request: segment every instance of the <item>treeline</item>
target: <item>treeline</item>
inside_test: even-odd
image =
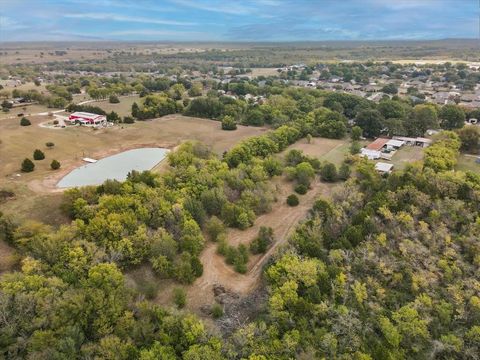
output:
[[[345,93],[290,87],[278,80],[268,79],[261,85],[259,81],[232,81],[227,84],[196,84],[205,89],[209,88],[206,95],[190,97],[186,87],[178,83],[167,88],[165,82],[164,91],[159,95],[154,95],[157,99],[152,102],[150,96],[145,106],[134,105],[131,112],[139,119],[146,119],[181,111],[185,115],[212,119],[234,121],[238,124],[257,126],[270,125],[275,128],[284,125],[301,122],[305,123],[312,135],[333,138],[340,138],[346,135],[350,124],[355,124],[362,128],[364,137],[372,138],[380,136],[424,136],[428,129],[440,129],[453,130],[463,128],[466,119],[480,117],[478,110],[467,110],[452,104],[441,106],[428,103],[416,103],[408,99],[402,99],[397,96],[386,97],[377,104],[364,98]]]

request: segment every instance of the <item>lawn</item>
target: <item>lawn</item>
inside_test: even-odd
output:
[[[400,170],[404,169],[407,164],[410,163],[424,159],[423,158],[423,148],[418,146],[404,146],[397,150],[393,156],[391,162],[394,166],[394,170]],[[379,161],[386,162],[390,161],[381,160]]]
[[[134,95],[136,96],[119,97],[120,103],[114,104],[109,103],[108,98],[107,100],[89,103],[88,105],[100,107],[108,113],[114,111],[122,117],[131,115],[131,109],[133,102],[137,102],[140,106],[143,101],[138,95]]]
[[[6,112],[0,111],[0,120],[10,118],[18,118],[19,122],[21,118],[22,117],[17,115],[19,114],[23,114],[28,117],[31,114],[43,113],[57,110],[59,109],[49,108],[45,105],[37,104],[33,104],[31,105],[12,108],[9,112]]]
[[[471,171],[476,173],[480,173],[480,164],[476,162],[477,156],[468,155],[464,154],[460,154],[456,167],[456,170],[467,171]]]
[[[344,158],[345,154],[347,154],[349,150],[350,142],[348,139],[337,139],[317,138],[313,138],[309,144],[306,139],[302,139],[288,147],[286,150],[287,151],[294,149],[301,150],[306,155],[319,158],[322,160],[327,160],[336,164],[341,164]]]

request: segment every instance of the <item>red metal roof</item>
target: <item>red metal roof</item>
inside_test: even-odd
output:
[[[378,151],[383,148],[385,144],[389,141],[389,139],[383,138],[377,138],[377,139],[365,147],[370,150],[374,150]]]

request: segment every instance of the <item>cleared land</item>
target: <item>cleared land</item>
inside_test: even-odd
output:
[[[279,74],[279,73],[277,70],[277,68],[251,68],[252,71],[249,75],[253,77],[264,76],[266,77],[271,76],[275,76]]]
[[[18,220],[26,218],[57,224],[66,221],[58,207],[61,200],[61,192],[54,187],[61,177],[81,164],[83,157],[100,158],[128,149],[145,146],[154,146],[172,148],[186,140],[198,140],[211,145],[216,152],[220,154],[242,139],[257,135],[267,130],[260,128],[239,126],[236,132],[221,131],[219,122],[203,119],[187,117],[180,115],[171,115],[159,119],[98,130],[82,127],[74,127],[62,129],[50,129],[38,127],[39,123],[49,120],[47,116],[31,116],[32,125],[25,127],[19,126],[19,119],[6,119],[0,121],[0,188],[15,192],[15,198],[0,205],[0,210],[15,215]],[[26,157],[31,158],[34,149],[40,149],[45,152],[46,160],[35,161],[35,171],[31,173],[20,173],[20,164]],[[50,164],[53,159],[58,160],[62,166],[59,171],[50,170]],[[52,149],[46,149],[45,142],[54,142],[56,146]]]
[[[406,165],[413,162],[422,160],[424,148],[417,146],[404,146],[397,150],[393,156],[391,162],[396,170],[400,170],[404,169]]]
[[[122,117],[131,115],[131,108],[133,103],[136,102],[140,105],[144,100],[138,95],[134,95],[130,96],[123,96],[119,97],[120,103],[113,104],[109,103],[108,99],[106,100],[93,102],[88,105],[97,106],[101,108],[108,113],[114,111]]]
[[[345,156],[349,153],[350,141],[347,139],[335,139],[317,138],[313,138],[309,144],[305,138],[288,147],[286,151],[294,149],[303,151],[304,154],[310,156],[320,158],[318,159],[329,161],[337,165],[341,164]]]
[[[456,167],[457,170],[466,171],[471,171],[476,173],[480,173],[480,164],[476,162],[478,155],[461,154],[458,159],[458,161]]]

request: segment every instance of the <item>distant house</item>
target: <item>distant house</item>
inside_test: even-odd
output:
[[[391,173],[393,169],[393,164],[381,162],[377,162],[375,165],[375,170],[383,174],[386,173]]]

